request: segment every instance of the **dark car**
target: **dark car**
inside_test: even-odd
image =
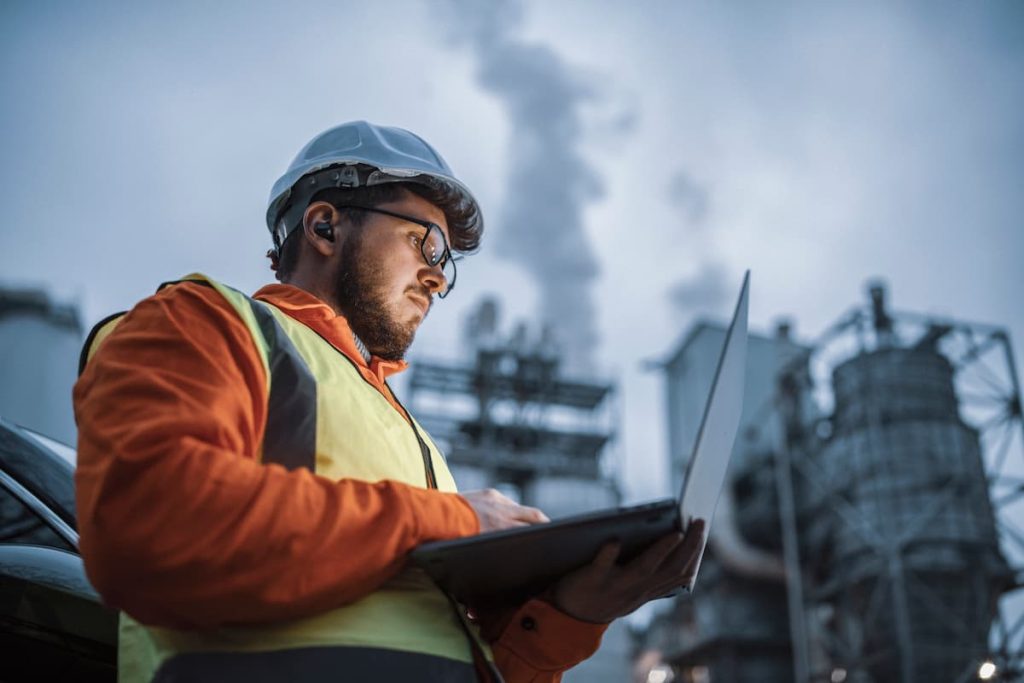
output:
[[[116,681],[117,613],[103,605],[88,581],[77,548],[73,476],[73,449],[0,418],[0,681]]]

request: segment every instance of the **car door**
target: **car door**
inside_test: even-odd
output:
[[[0,681],[116,681],[117,613],[104,606],[87,580],[77,548],[78,537],[75,526],[73,468],[66,456],[58,455],[58,446],[0,417]]]

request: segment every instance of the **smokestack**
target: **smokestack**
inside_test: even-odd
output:
[[[540,324],[551,327],[571,372],[581,373],[593,370],[593,353],[599,342],[592,286],[599,273],[596,257],[584,230],[583,210],[603,193],[597,172],[581,153],[582,137],[581,106],[595,95],[572,68],[547,45],[526,42],[518,35],[523,11],[518,2],[453,0],[454,17],[470,42],[478,64],[478,82],[504,105],[510,124],[509,156],[511,161],[503,207],[494,239],[498,254],[522,267],[533,276],[540,290]]]
[[[884,281],[875,278],[867,283],[868,291],[871,302],[873,322],[879,345],[886,346],[890,344],[892,340],[893,322],[887,311],[887,290]]]
[[[793,324],[791,319],[787,318],[779,318],[775,324],[775,338],[781,341],[789,341],[792,337],[792,328]]]

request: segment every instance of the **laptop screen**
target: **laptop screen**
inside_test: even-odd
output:
[[[731,454],[742,411],[746,376],[747,327],[750,272],[747,271],[719,360],[692,455],[688,464],[680,498],[680,519],[684,528],[694,519],[704,519],[710,525],[727,472]]]

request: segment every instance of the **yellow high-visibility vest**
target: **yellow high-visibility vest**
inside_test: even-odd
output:
[[[314,331],[268,303],[256,300],[197,273],[183,279],[212,286],[231,304],[248,328],[267,372],[269,404],[266,431],[261,450],[263,462],[277,462],[291,468],[304,466],[333,481],[348,478],[371,482],[392,480],[453,493],[457,488],[441,452],[411,415],[407,421],[378,390],[364,379],[355,364]],[[119,682],[149,681],[162,663],[182,652],[254,652],[308,647],[351,646],[379,648],[439,656],[463,662],[473,659],[465,628],[446,597],[421,570],[409,567],[371,594],[355,602],[312,617],[277,624],[189,631],[147,627],[124,614],[120,615]],[[114,317],[98,325],[83,352],[83,366],[118,322]],[[474,630],[472,634],[490,660],[491,651]]]

